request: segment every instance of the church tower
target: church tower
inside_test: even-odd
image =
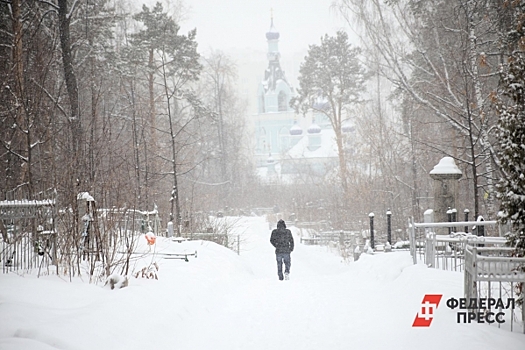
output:
[[[290,107],[290,101],[294,96],[294,91],[289,83],[281,66],[279,49],[278,45],[280,36],[274,25],[273,14],[272,16],[269,30],[265,35],[267,43],[267,57],[268,63],[258,87],[257,96],[258,113],[252,119],[254,127],[254,159],[259,176],[269,182],[282,181],[282,172],[298,171],[290,168],[289,161],[290,157],[289,153],[293,147],[297,146],[299,141],[306,138],[303,132],[307,126],[308,118],[298,118],[293,108]]]
[[[257,95],[258,112],[251,119],[254,129],[254,159],[258,176],[264,181],[271,183],[294,181],[299,178],[303,182],[325,182],[325,176],[334,170],[338,164],[337,147],[335,143],[335,134],[328,119],[322,115],[314,115],[311,111],[304,115],[297,115],[290,105],[290,101],[294,96],[294,91],[287,80],[280,61],[281,57],[278,46],[280,34],[275,28],[272,14],[270,28],[266,34],[268,64],[258,88]],[[320,97],[318,103],[327,103]]]
[[[268,66],[265,71],[264,78],[261,82],[258,91],[258,113],[287,112],[291,111],[289,104],[292,94],[292,90],[280,65],[280,55],[278,45],[280,34],[275,28],[272,14],[270,28],[266,35],[268,46],[267,59],[268,57]]]

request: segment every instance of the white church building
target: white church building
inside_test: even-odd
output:
[[[267,52],[268,65],[264,73],[264,77],[259,84],[257,95],[257,114],[251,116],[254,133],[254,157],[257,173],[263,181],[272,182],[292,183],[297,181],[312,182],[322,181],[337,168],[337,148],[335,140],[335,134],[328,119],[323,115],[310,113],[306,115],[296,114],[290,106],[290,101],[294,94],[294,90],[287,80],[280,63],[280,54],[278,46],[280,34],[276,29],[272,17],[270,28],[266,35],[268,47]]]

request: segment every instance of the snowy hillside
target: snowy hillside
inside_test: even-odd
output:
[[[130,278],[128,287],[114,290],[76,280],[71,283],[55,276],[45,276],[38,279],[32,276],[0,275],[0,350],[11,350],[152,349],[229,349],[316,349],[506,349],[525,350],[525,335],[484,324],[456,324],[457,310],[448,309],[444,303],[449,297],[461,298],[463,291],[463,274],[430,269],[422,265],[412,265],[408,251],[362,256],[359,261],[346,263],[322,247],[301,245],[296,236],[296,248],[292,255],[291,281],[280,281],[277,277],[273,247],[269,244],[270,231],[264,218],[242,218],[238,229],[242,236],[241,255],[210,242],[200,241],[178,243],[157,237],[156,258],[150,254],[135,266],[135,271],[155,260],[158,264],[157,279]],[[443,299],[435,314],[431,327],[413,329],[412,324],[425,294],[443,294]],[[189,256],[189,261],[168,258],[170,253],[196,252],[198,257]]]

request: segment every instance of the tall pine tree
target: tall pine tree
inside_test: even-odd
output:
[[[499,197],[501,201],[501,209],[500,220],[505,223],[510,221],[512,225],[512,231],[507,233],[508,245],[516,249],[515,255],[521,257],[525,256],[525,32],[522,22],[517,24],[517,29],[512,35],[517,38],[515,48],[509,57],[508,62],[502,70],[501,77],[502,77],[500,98],[497,104],[497,109],[500,117],[498,127],[499,153],[503,175],[499,185]],[[518,22],[522,21],[522,16],[516,16]]]
[[[334,130],[338,153],[340,177],[345,203],[350,202],[352,197],[349,192],[347,164],[345,153],[342,127],[345,120],[348,116],[347,109],[361,102],[361,95],[365,90],[365,82],[369,76],[359,58],[362,50],[358,47],[352,46],[348,39],[348,35],[342,31],[338,31],[334,37],[326,35],[322,37],[320,45],[310,45],[305,61],[301,64],[299,82],[300,86],[295,97],[291,99],[290,106],[298,112],[306,113],[310,109],[317,113],[324,114],[330,122]]]

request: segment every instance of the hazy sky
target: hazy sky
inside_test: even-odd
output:
[[[334,10],[329,9],[332,0],[185,0],[185,4],[190,8],[182,25],[183,33],[193,28],[197,28],[197,40],[199,44],[199,51],[204,52],[211,48],[223,51],[238,51],[246,48],[265,52],[267,47],[265,35],[270,26],[271,10],[273,8],[274,25],[281,35],[279,45],[280,50],[283,56],[308,49],[308,44],[319,44],[321,36],[327,33],[333,35],[337,30],[345,27],[345,23]]]
[[[348,33],[353,44],[358,44],[347,24],[336,11],[330,8],[333,0],[160,0],[164,5],[164,9],[171,13],[176,2],[182,2],[185,8],[181,24],[181,33],[186,34],[189,30],[197,28],[198,51],[205,56],[212,50],[221,51],[229,56],[235,62],[238,75],[237,87],[241,97],[248,100],[248,114],[255,113],[257,106],[257,90],[268,64],[266,55],[267,47],[266,33],[270,27],[272,12],[275,28],[280,32],[279,47],[281,55],[281,66],[284,70],[288,81],[294,87],[298,86],[299,69],[310,44],[320,44],[320,38],[326,34],[333,35],[341,28]],[[145,3],[152,7],[158,0],[132,0],[132,5],[137,7],[136,12],[140,11],[141,3]]]

